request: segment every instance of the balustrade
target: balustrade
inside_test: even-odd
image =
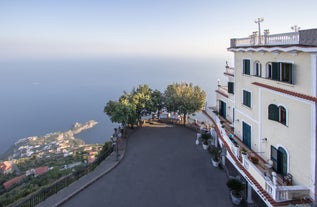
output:
[[[297,199],[302,199],[309,196],[310,191],[307,187],[295,185],[296,186],[284,186],[277,183],[277,176],[275,172],[272,173],[272,179],[267,176],[267,172],[265,172],[265,169],[260,169],[258,165],[254,164],[251,160],[249,160],[247,156],[241,156],[241,160],[243,168],[250,173],[257,182],[275,201],[279,202],[292,200]],[[230,149],[226,149],[231,151],[234,156],[239,160],[240,155],[239,151],[239,147],[234,144],[228,136],[224,128],[221,127],[222,125],[217,115],[213,111],[208,111],[208,112],[214,120],[220,130],[222,136],[224,141],[229,145]],[[232,160],[230,153],[227,153],[227,159]],[[234,167],[239,168],[238,165]],[[233,162],[234,166],[236,164]]]
[[[238,47],[249,46],[268,45],[286,45],[299,44],[299,32],[289,32],[291,33],[286,33],[269,35],[265,35],[261,36],[261,44],[259,44],[258,39],[258,37],[251,35],[251,36],[247,38],[243,38],[231,39],[231,47]]]

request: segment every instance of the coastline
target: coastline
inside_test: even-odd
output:
[[[64,132],[51,132],[41,136],[32,136],[20,139],[10,146],[9,149],[0,155],[0,160],[15,159],[20,158],[29,157],[33,155],[38,154],[42,155],[49,151],[52,152],[52,149],[56,149],[59,153],[58,146],[62,144],[64,148],[65,147],[63,142],[69,143],[71,139],[72,140],[79,145],[85,145],[85,142],[81,139],[74,136],[77,135],[84,131],[92,128],[98,124],[98,122],[94,120],[90,120],[82,124],[76,121],[71,129]]]

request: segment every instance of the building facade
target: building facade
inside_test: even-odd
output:
[[[228,78],[228,83],[223,87],[218,84],[217,97],[217,109],[218,115],[225,119],[232,127],[232,134],[241,144],[239,148],[244,148],[248,150],[249,158],[243,158],[234,147],[225,134],[222,140],[223,144],[227,144],[228,150],[234,151],[233,155],[240,160],[241,165],[233,162],[234,166],[241,172],[255,192],[257,192],[268,206],[285,206],[296,203],[296,205],[316,200],[316,139],[317,113],[316,109],[317,97],[317,28],[307,30],[301,30],[289,33],[269,35],[268,30],[261,36],[254,34],[247,38],[231,39],[229,51],[234,53],[234,69],[226,66],[225,74]],[[260,162],[255,164],[251,162],[250,156],[256,157]]]

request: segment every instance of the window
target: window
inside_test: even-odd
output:
[[[278,110],[279,110],[277,106],[273,104],[270,104],[268,110],[268,116],[269,120],[271,120],[278,121],[279,119],[279,115]]]
[[[267,63],[266,68],[266,78],[272,79],[272,63]]]
[[[270,104],[268,108],[268,119],[271,120],[279,122],[284,125],[286,125],[287,121],[287,116],[285,107],[281,106],[278,106],[274,104]]]
[[[293,82],[292,79],[292,64],[286,63],[281,63],[281,81],[284,82],[292,83]]]
[[[246,106],[251,107],[251,93],[248,91],[243,90],[243,104]]]
[[[232,82],[228,82],[228,93],[234,94],[234,83]]]
[[[271,146],[271,159],[273,162],[273,168],[278,174],[285,175],[289,172],[287,172],[287,168],[288,162],[287,153],[285,149],[281,147],[278,147],[278,149],[273,146]]]
[[[262,73],[262,66],[259,61],[256,61],[254,64],[254,75],[260,77],[261,77]]]
[[[273,62],[272,65],[272,74],[271,79],[278,81],[284,82],[292,84],[294,83],[293,78],[293,72],[294,72],[293,68],[293,64],[289,63]]]
[[[250,75],[250,60],[244,59],[243,62],[243,74],[247,74]]]
[[[283,106],[279,106],[279,119],[280,117],[279,122],[281,123],[285,125],[286,125],[286,110]]]

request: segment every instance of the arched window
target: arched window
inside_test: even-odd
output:
[[[254,75],[260,77],[261,77],[262,73],[262,67],[260,62],[258,61],[257,60],[254,64]]]
[[[272,63],[267,63],[266,66],[266,78],[271,79],[272,79]]]
[[[288,166],[288,156],[286,150],[282,147],[275,148],[274,146],[271,146],[271,159],[273,162],[273,168],[277,173],[282,175],[285,176],[288,172],[287,170]]]
[[[270,104],[268,107],[268,119],[271,120],[279,122],[284,125],[288,124],[287,123],[287,115],[285,107],[281,106],[278,106],[274,104]]]

